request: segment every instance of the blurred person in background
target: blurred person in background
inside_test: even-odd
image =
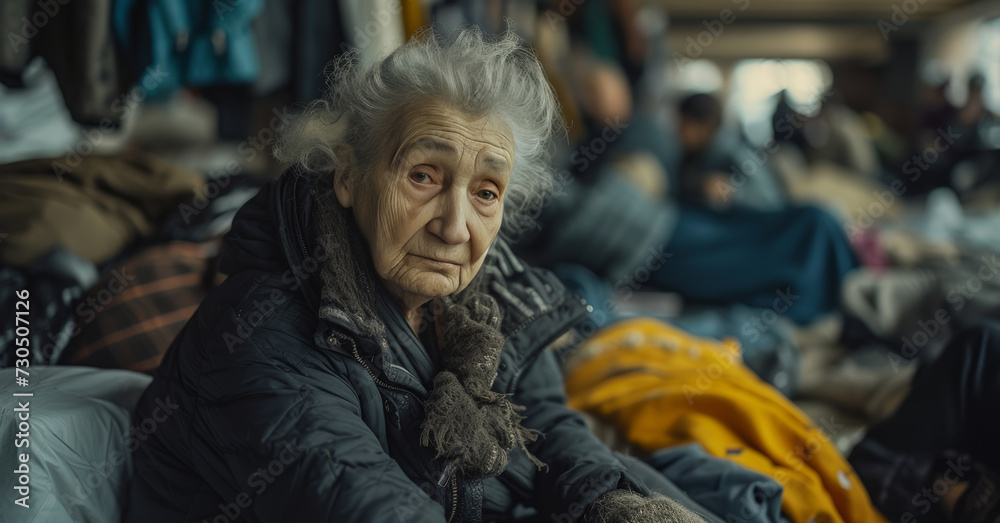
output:
[[[904,165],[900,174],[904,182],[919,192],[926,192],[939,187],[950,187],[960,194],[964,194],[987,181],[997,181],[996,171],[1000,166],[1000,158],[997,147],[988,143],[982,133],[983,128],[996,120],[996,116],[987,110],[983,102],[984,77],[979,74],[972,74],[967,81],[965,102],[959,107],[952,104],[945,95],[948,81],[931,89],[931,97],[920,123],[911,157]]]
[[[754,150],[741,141],[737,134],[723,127],[723,107],[715,96],[705,93],[695,93],[682,98],[677,105],[678,120],[676,138],[680,146],[678,158],[673,159],[678,201],[693,206],[707,206],[722,209],[732,206],[760,210],[778,210],[785,206],[786,200],[782,190],[768,164],[769,147]]]
[[[771,308],[777,291],[794,295],[796,302],[787,312],[795,322],[806,323],[838,307],[841,280],[858,263],[841,226],[830,214],[813,206],[792,206],[764,211],[727,203],[753,175],[744,173],[730,154],[716,153],[712,145],[721,124],[721,105],[709,95],[695,95],[679,103],[679,127],[671,130],[643,110],[635,109],[626,77],[615,65],[588,57],[580,62],[579,98],[587,126],[584,140],[571,151],[566,169],[573,181],[562,186],[562,194],[543,210],[540,230],[527,236],[518,247],[524,255],[547,267],[561,262],[581,264],[609,282],[624,282],[636,269],[654,261],[647,287],[678,292],[692,301],[717,304],[740,303]],[[711,199],[727,205],[709,206]]]

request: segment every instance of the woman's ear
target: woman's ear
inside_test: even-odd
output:
[[[341,161],[340,166],[334,173],[334,188],[336,196],[340,204],[345,208],[350,208],[353,204],[353,191],[348,179],[356,167],[356,163],[353,151],[349,146],[343,146],[338,152]]]

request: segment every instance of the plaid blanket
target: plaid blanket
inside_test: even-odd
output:
[[[130,258],[119,266],[112,269],[82,298],[76,310],[78,317],[76,332],[59,363],[152,372],[158,366],[164,353],[212,287],[216,285],[214,252],[218,245],[181,242],[173,242],[152,247]]]

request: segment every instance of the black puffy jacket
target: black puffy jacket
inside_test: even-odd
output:
[[[513,450],[505,473],[486,480],[448,479],[432,450],[418,445],[424,392],[402,380],[406,361],[392,361],[385,340],[361,337],[345,323],[319,319],[318,265],[324,256],[314,240],[308,179],[291,170],[241,208],[224,243],[223,270],[230,275],[203,303],[174,342],[134,412],[139,443],[135,453],[135,476],[125,520],[131,523],[253,521],[295,522],[472,521],[508,520],[525,506],[545,521],[575,521],[589,503],[608,490],[622,487],[648,494],[642,480],[627,471],[628,466],[594,437],[577,414],[567,408],[557,359],[546,346],[586,315],[583,302],[565,297],[563,286],[548,272],[524,266],[500,240],[496,243],[482,269],[504,314],[502,331],[506,339],[494,390],[512,394],[512,402],[526,407],[522,424],[544,434],[528,448],[549,467],[539,472],[521,449]]]

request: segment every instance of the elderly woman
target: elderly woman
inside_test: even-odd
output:
[[[698,521],[699,506],[636,460],[612,453],[591,434],[580,417],[566,407],[559,367],[548,345],[586,315],[584,304],[564,297],[563,286],[547,272],[527,267],[514,257],[498,233],[523,227],[552,184],[547,155],[552,135],[561,129],[557,104],[534,55],[510,35],[489,43],[473,30],[445,42],[432,36],[401,48],[367,70],[345,60],[335,69],[329,99],[314,103],[284,137],[280,156],[297,165],[241,209],[225,242],[223,269],[230,277],[202,305],[174,343],[136,409],[135,475],[126,520],[139,523],[190,521],[493,521],[504,520],[665,522]]]

